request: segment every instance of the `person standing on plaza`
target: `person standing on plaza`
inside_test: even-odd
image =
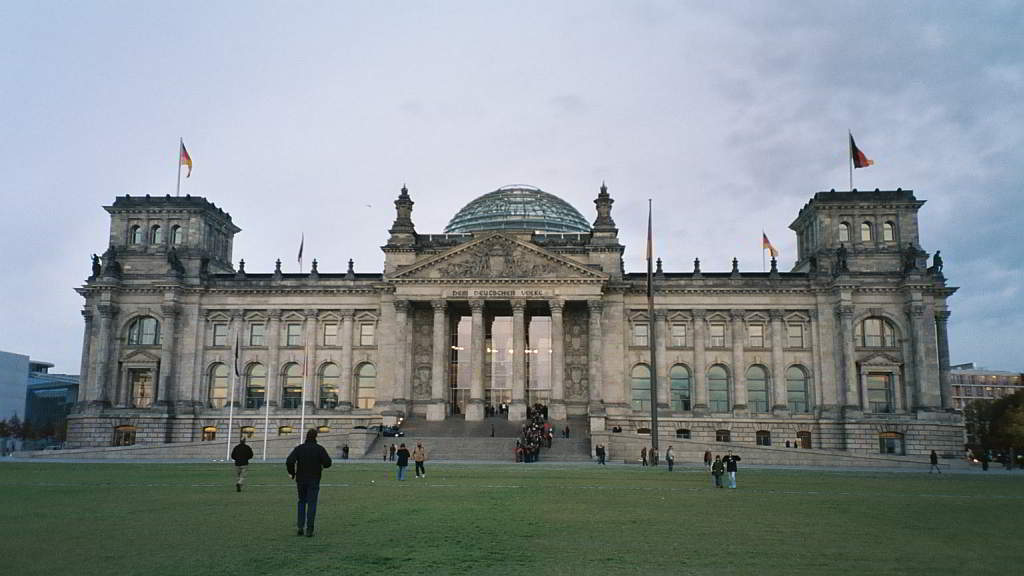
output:
[[[932,449],[930,456],[930,463],[929,474],[931,474],[933,470],[941,474],[941,470],[938,463],[938,456],[936,452]]]
[[[392,443],[389,449],[389,461],[393,461],[395,460],[396,452],[396,448],[395,444]]]
[[[642,467],[647,467],[648,465],[647,452],[647,448],[648,447],[644,446],[641,451],[641,459]]]
[[[704,465],[706,469],[710,470],[712,466],[712,455],[710,451],[706,450],[703,457]]]
[[[713,486],[719,488],[723,488],[722,477],[725,468],[720,455],[715,457],[715,459],[710,468],[713,480]]]
[[[674,460],[673,447],[670,445],[666,451],[665,455],[665,459],[667,463],[669,472],[673,472]]]
[[[595,448],[595,454],[598,458],[599,465],[606,465],[606,449],[602,444],[598,444]]]
[[[405,478],[405,470],[408,464],[410,454],[403,442],[396,451],[398,472],[397,477],[398,481],[403,481]]]
[[[253,451],[246,443],[244,435],[233,449],[231,453],[231,457],[234,461],[236,473],[236,491],[241,492],[245,477],[249,460],[253,458]]]
[[[318,496],[322,470],[331,466],[332,461],[326,450],[316,442],[318,431],[314,428],[307,431],[304,443],[294,448],[286,459],[286,466],[288,473],[296,482],[298,494],[297,517],[298,535],[313,536]]]
[[[730,450],[724,460],[725,466],[729,481],[729,488],[736,489],[736,482],[737,462],[741,460],[741,457],[737,455],[733,455]]]
[[[418,478],[425,478],[425,465],[426,453],[424,448],[420,442],[417,442],[417,446],[413,453],[413,458],[415,462],[416,476]]]

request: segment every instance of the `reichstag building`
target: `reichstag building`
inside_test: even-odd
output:
[[[85,300],[80,398],[69,424],[69,446],[77,447],[224,439],[231,411],[234,436],[298,434],[299,420],[331,431],[411,419],[448,422],[492,418],[525,419],[528,406],[543,405],[552,419],[585,422],[586,433],[609,446],[650,432],[651,342],[655,347],[660,437],[766,445],[794,438],[802,447],[893,454],[960,453],[963,441],[962,420],[952,408],[947,329],[949,295],[938,252],[931,260],[919,244],[918,212],[924,203],[910,190],[818,192],[789,224],[798,239],[798,259],[791,271],[746,271],[704,272],[698,259],[690,270],[656,270],[654,317],[647,314],[647,272],[626,272],[609,192],[603,185],[596,197],[593,223],[560,198],[531,186],[507,186],[481,196],[458,211],[441,234],[420,234],[413,222],[413,199],[403,186],[384,247],[384,270],[372,273],[318,271],[315,261],[308,273],[250,272],[232,257],[233,236],[241,230],[224,210],[200,197],[118,197],[110,207],[110,241],[79,292]]]

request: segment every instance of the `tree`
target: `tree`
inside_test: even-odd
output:
[[[964,411],[964,420],[968,433],[985,449],[1001,449],[1024,448],[1024,389],[1011,395],[994,400],[977,400],[968,404]]]
[[[21,422],[17,415],[15,414],[8,423],[9,433],[11,437],[16,438],[22,438],[23,431]]]
[[[8,422],[4,419],[0,419],[0,438],[5,438],[11,436],[10,428]]]

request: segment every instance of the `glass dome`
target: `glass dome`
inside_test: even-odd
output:
[[[510,185],[498,189],[475,199],[463,207],[450,221],[445,229],[445,233],[464,233],[488,230],[513,229],[552,233],[588,233],[592,230],[586,219],[571,205],[559,198],[538,188],[524,185]]]

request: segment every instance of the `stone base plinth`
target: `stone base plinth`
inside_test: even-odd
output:
[[[442,421],[446,419],[447,413],[447,405],[442,401],[437,401],[439,402],[432,403],[427,406],[426,419],[429,421]]]

